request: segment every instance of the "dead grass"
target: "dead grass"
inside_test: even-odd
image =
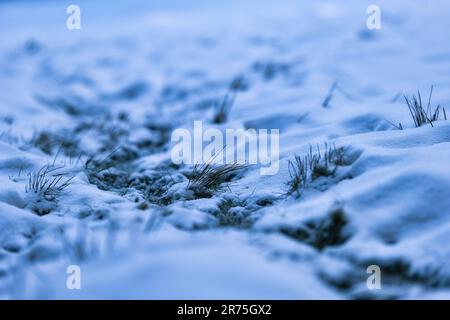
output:
[[[71,183],[71,182],[74,177],[67,177],[65,174],[55,173],[56,170],[61,169],[61,167],[54,167],[47,164],[37,171],[29,174],[29,179],[27,184],[25,188],[27,193],[33,192],[45,198],[46,200],[51,201],[55,200]]]
[[[205,163],[200,165],[198,164],[195,165],[190,176],[189,175],[188,189],[193,190],[195,194],[200,195],[207,195],[218,189],[220,185],[231,180],[238,172],[247,166],[236,162],[232,164],[214,164],[210,162]]]
[[[215,105],[215,112],[213,116],[213,123],[218,124],[222,124],[227,122],[231,109],[234,104],[236,96],[236,92],[231,92],[226,94],[223,98],[215,102],[214,107]]]
[[[289,160],[288,167],[290,178],[287,184],[289,188],[288,194],[295,194],[299,197],[305,188],[306,189],[310,182],[320,177],[326,177],[334,175],[338,167],[346,165],[346,148],[342,147],[336,148],[334,145],[330,146],[325,142],[323,152],[318,144],[314,152],[311,144],[308,153],[303,156],[295,155],[293,160]]]
[[[240,171],[247,167],[247,165],[236,162],[229,164],[216,164],[215,159],[223,152],[223,148],[221,151],[215,153],[209,160],[202,164],[196,163],[193,168],[192,171],[188,177],[189,180],[187,189],[192,190],[198,196],[209,196],[220,187],[220,185],[226,182],[230,182],[237,174]]]
[[[439,120],[440,116],[440,111],[443,110],[444,120],[448,120],[447,119],[445,108],[443,108],[439,105],[433,109],[431,106],[431,102],[433,91],[433,86],[432,86],[429,94],[428,101],[426,107],[423,103],[422,98],[420,91],[418,91],[417,96],[415,95],[410,96],[404,95],[404,98],[408,108],[411,116],[414,122],[415,127],[419,127],[424,125],[429,124],[434,127],[433,122]],[[404,128],[400,122],[398,128],[401,129]]]

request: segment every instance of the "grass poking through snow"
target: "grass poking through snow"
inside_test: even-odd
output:
[[[33,192],[42,196],[48,200],[52,200],[59,196],[70,184],[73,178],[74,177],[67,177],[63,174],[53,173],[60,167],[54,167],[47,165],[35,172],[29,174],[29,178],[28,183],[25,188],[27,193]]]
[[[216,153],[209,160],[202,164],[197,163],[194,166],[191,173],[188,178],[189,180],[187,189],[192,190],[197,196],[205,196],[212,195],[212,192],[218,189],[221,184],[231,181],[237,174],[240,171],[247,167],[247,165],[236,162],[229,164],[216,164],[214,161],[223,150]]]
[[[229,164],[214,164],[210,162],[207,162],[201,165],[197,164],[195,165],[189,178],[188,189],[193,190],[195,194],[199,195],[203,195],[210,194],[214,191],[217,190],[222,183],[229,182],[238,172],[246,167],[244,164],[237,163]]]
[[[309,153],[303,156],[295,155],[293,160],[289,160],[288,167],[290,178],[288,182],[288,194],[295,194],[299,197],[305,188],[306,189],[310,182],[320,177],[324,177],[333,176],[339,166],[346,165],[346,147],[340,147],[330,146],[325,142],[322,153],[318,144],[315,152],[310,144]]]
[[[62,167],[55,167],[47,164],[37,171],[30,173],[27,185],[25,186],[25,190],[28,195],[27,199],[28,203],[27,205],[31,210],[39,215],[49,214],[55,207],[59,197],[62,193],[71,183],[74,176],[69,177],[65,174],[56,172]]]
[[[404,96],[405,101],[407,105],[411,116],[414,122],[415,127],[419,127],[429,123],[432,127],[434,122],[439,120],[440,114],[441,109],[444,115],[444,119],[447,120],[445,108],[443,108],[439,105],[433,109],[431,106],[431,100],[433,92],[433,86],[431,87],[426,107],[423,103],[422,98],[420,91],[419,90],[417,96],[414,95],[410,96]],[[401,124],[399,124],[399,128],[403,128]]]
[[[213,116],[213,123],[218,124],[222,124],[227,122],[229,114],[234,103],[235,102],[236,94],[235,92],[231,92],[226,94],[223,98],[215,102],[215,112]]]

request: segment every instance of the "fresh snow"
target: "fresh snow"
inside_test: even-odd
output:
[[[210,1],[129,1],[122,3],[80,0],[82,30],[68,31],[65,26],[66,10],[64,2],[36,1],[1,1],[0,6],[0,209],[0,299],[328,299],[381,298],[406,299],[450,299],[450,121],[441,120],[415,129],[402,95],[421,91],[425,101],[433,84],[432,106],[441,104],[450,116],[450,43],[448,39],[450,3],[444,0],[375,1],[381,8],[382,30],[366,29],[367,8],[373,1]],[[280,129],[280,169],[277,175],[263,176],[258,166],[250,166],[209,197],[198,197],[187,191],[190,166],[176,166],[171,163],[170,134],[176,128],[191,129],[195,120],[202,120],[206,126],[224,129]],[[326,143],[346,148],[346,161],[332,176],[315,179],[299,197],[287,194],[289,176],[288,161]],[[29,175],[48,165],[64,177],[72,177],[71,184],[55,197],[44,198],[28,190]],[[239,91],[226,124],[212,125],[213,101],[225,95],[230,83],[242,76],[247,90]],[[67,266],[81,266],[81,290],[66,289]],[[381,290],[369,290],[366,284],[370,264],[381,267]],[[326,108],[321,106],[334,82],[338,83]],[[113,160],[105,170],[94,165],[102,159]],[[405,130],[394,128],[400,122]]]

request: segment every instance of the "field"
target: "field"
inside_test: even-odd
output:
[[[343,1],[147,1],[79,1],[81,29],[67,29],[66,1],[0,1],[0,246],[0,299],[446,299],[450,299],[450,123],[450,45],[448,39],[450,3],[444,0],[426,1],[351,0]],[[194,133],[195,120],[218,133],[235,129],[278,132],[275,174],[264,174],[263,164],[234,162],[217,165],[206,162],[177,163],[173,161],[173,131]],[[381,9],[381,29],[369,29],[367,8],[374,3]],[[69,287],[73,270],[81,272],[80,289]],[[370,287],[371,270],[380,270],[380,287]],[[224,149],[232,143],[228,140],[221,143]]]

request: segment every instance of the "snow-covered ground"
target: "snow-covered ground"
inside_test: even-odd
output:
[[[1,1],[0,11],[0,298],[67,299],[264,298],[280,299],[427,298],[450,299],[450,127],[442,108],[438,121],[416,128],[402,96],[420,92],[426,105],[431,84],[435,86],[430,106],[446,106],[450,117],[450,2],[446,0],[244,1],[74,1],[81,9],[81,30],[66,29],[66,1]],[[258,166],[249,166],[209,195],[186,192],[192,166],[172,164],[170,134],[176,128],[190,129],[196,119],[213,128],[280,129],[280,169],[278,175],[262,176]],[[291,175],[288,164],[296,155],[303,157],[326,143],[346,151],[334,172],[311,180],[301,192],[288,192]],[[238,94],[226,123],[213,124],[214,104],[229,91],[231,85]],[[368,5],[381,7],[382,30],[369,30],[366,26]],[[81,267],[81,290],[69,290],[66,285],[69,265]],[[381,267],[381,289],[369,290],[366,282],[370,264]],[[49,177],[60,190],[41,191],[34,182]]]

